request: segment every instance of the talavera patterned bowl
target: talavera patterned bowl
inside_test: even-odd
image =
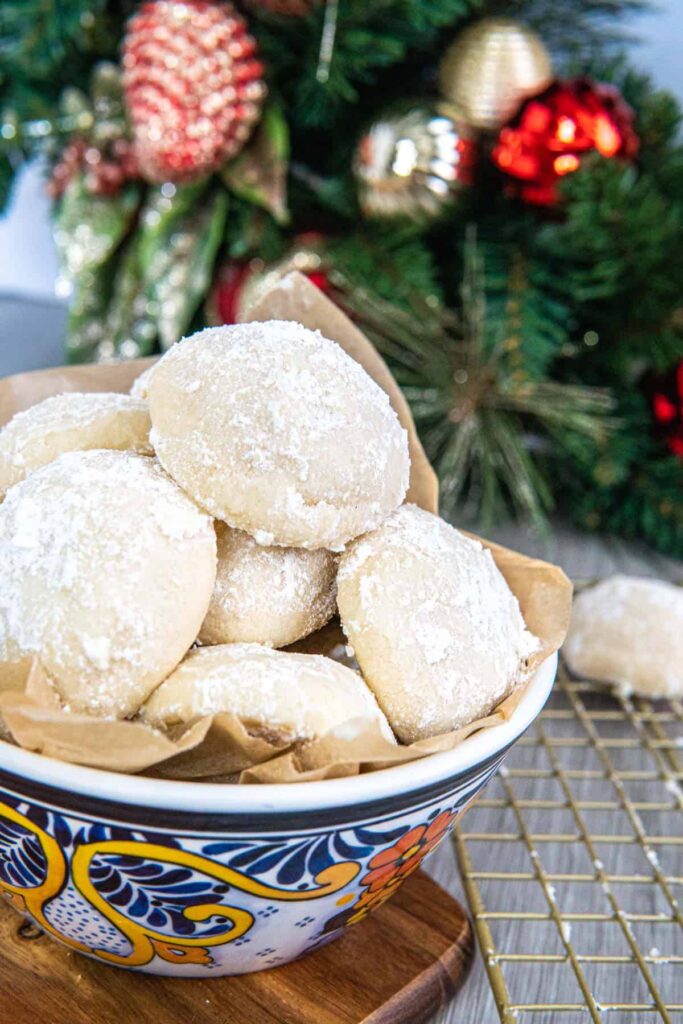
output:
[[[150,973],[188,977],[247,973],[286,963],[332,940],[384,902],[449,833],[456,819],[487,783],[510,747],[542,709],[553,683],[557,660],[555,655],[540,667],[509,721],[469,737],[452,751],[363,776],[289,785],[211,785],[157,780],[78,767],[37,755],[0,741],[0,887],[12,904],[66,946],[108,964]]]

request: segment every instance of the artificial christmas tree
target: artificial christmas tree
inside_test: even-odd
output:
[[[5,196],[20,161],[39,150],[51,160],[56,236],[72,292],[66,351],[73,360],[124,358],[164,349],[193,327],[238,316],[253,289],[302,259],[306,268],[380,345],[412,403],[424,441],[441,474],[444,508],[462,521],[465,513],[492,521],[511,511],[541,524],[551,507],[584,527],[643,537],[664,551],[683,554],[683,462],[679,453],[683,264],[680,242],[683,201],[683,164],[677,104],[623,64],[606,34],[636,2],[613,0],[606,20],[602,0],[382,0],[247,0],[232,5],[220,0],[69,0],[4,0],[0,14],[0,191]]]

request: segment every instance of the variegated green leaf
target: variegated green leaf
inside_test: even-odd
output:
[[[289,129],[281,108],[273,103],[263,113],[262,119],[249,144],[239,156],[225,167],[222,178],[236,196],[267,210],[279,224],[286,224],[290,220],[287,205],[287,174],[289,154]]]

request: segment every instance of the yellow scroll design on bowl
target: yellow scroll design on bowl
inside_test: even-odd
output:
[[[71,878],[75,887],[87,902],[94,908],[130,942],[131,950],[126,955],[90,947],[58,931],[45,917],[45,906],[61,893],[68,880],[67,863],[63,852],[55,839],[29,819],[5,804],[0,803],[0,815],[34,835],[40,844],[46,863],[46,876],[41,884],[33,887],[22,887],[0,880],[0,887],[20,911],[30,914],[44,930],[75,949],[111,963],[135,968],[149,963],[155,956],[172,963],[211,964],[210,947],[225,944],[240,938],[253,926],[254,918],[250,911],[220,903],[209,902],[185,908],[182,913],[190,921],[201,922],[217,916],[226,919],[230,926],[221,934],[201,937],[173,936],[148,928],[142,923],[132,920],[112,905],[97,890],[90,879],[90,868],[94,857],[122,856],[186,867],[234,889],[261,899],[289,902],[311,901],[339,892],[356,877],[360,869],[356,862],[344,861],[326,868],[316,875],[314,888],[293,891],[270,885],[195,853],[154,843],[119,840],[105,840],[79,845],[74,849],[71,860]]]
[[[87,952],[89,948],[75,940],[66,940],[45,918],[43,908],[61,892],[67,880],[67,872],[66,861],[62,851],[55,839],[29,819],[6,804],[0,802],[0,817],[15,824],[36,837],[40,845],[46,864],[45,876],[42,882],[35,886],[19,886],[0,879],[0,888],[7,896],[11,904],[21,913],[29,914],[41,928],[83,952]]]
[[[131,920],[107,902],[95,888],[90,879],[90,864],[95,856],[126,856],[186,867],[238,890],[259,898],[281,901],[297,901],[316,899],[338,892],[358,874],[359,866],[353,862],[343,862],[326,868],[315,877],[316,888],[304,891],[292,891],[268,885],[230,867],[222,865],[195,853],[145,842],[109,840],[78,846],[72,856],[71,871],[73,882],[84,898],[123,933],[133,946],[133,951],[125,956],[101,950],[94,951],[98,957],[112,963],[136,966],[148,963],[155,954],[172,963],[211,963],[207,947],[228,943],[243,936],[252,926],[254,918],[248,911],[218,903],[199,904],[185,909],[183,915],[193,921],[205,921],[215,916],[227,918],[233,926],[223,934],[209,937],[175,938],[147,928]]]

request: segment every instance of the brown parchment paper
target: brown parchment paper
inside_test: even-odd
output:
[[[293,782],[345,776],[389,766],[452,748],[470,733],[502,723],[512,715],[525,689],[521,686],[489,715],[461,729],[406,746],[391,744],[376,728],[353,721],[315,741],[296,745],[279,736],[251,734],[241,721],[229,713],[209,716],[165,735],[137,721],[112,721],[66,712],[39,663],[34,658],[15,663],[0,663],[0,742],[9,740],[27,749],[65,761],[126,773],[144,772],[162,777],[210,782]],[[244,320],[293,319],[332,338],[365,368],[387,393],[408,435],[411,459],[410,486],[407,499],[430,511],[438,511],[438,482],[422,448],[406,401],[383,360],[362,332],[304,276],[293,272],[249,310]],[[562,644],[568,624],[571,604],[571,584],[559,568],[483,541],[518,599],[528,628],[539,638],[540,647],[527,666],[530,672]],[[66,367],[21,374],[0,381],[0,425],[25,408],[62,391],[128,391],[134,379],[153,361],[148,359],[116,364]],[[291,648],[295,650],[318,653],[345,660],[345,639],[337,620]]]

